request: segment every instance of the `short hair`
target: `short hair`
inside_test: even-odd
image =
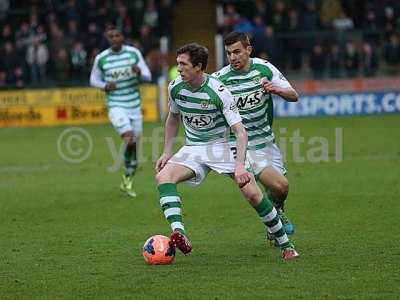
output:
[[[231,32],[224,37],[224,45],[227,46],[228,46],[240,41],[241,42],[243,46],[247,47],[251,45],[249,36],[245,33],[234,31],[232,32]]]
[[[105,31],[108,33],[110,31],[117,31],[122,34],[123,34],[122,30],[118,27],[113,24],[111,24],[107,26]]]
[[[201,70],[205,70],[207,66],[208,60],[208,49],[205,47],[199,44],[195,43],[191,43],[183,46],[177,50],[177,55],[180,55],[185,53],[189,55],[189,59],[193,66],[198,66],[196,65],[201,64]]]

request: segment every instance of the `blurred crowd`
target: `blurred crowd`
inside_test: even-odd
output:
[[[104,34],[106,28],[113,24],[122,29],[126,38],[126,42],[139,48],[142,52],[156,80],[161,70],[162,56],[159,50],[159,41],[161,36],[169,36],[171,32],[171,21],[174,5],[172,0],[155,0],[139,1],[117,0],[0,0],[0,53],[0,88],[17,88],[54,85],[60,86],[86,84],[94,57],[109,45]]]
[[[223,7],[223,12],[219,19],[219,31],[223,34],[235,30],[249,33],[252,38],[255,56],[266,58],[281,69],[291,72],[308,70],[315,79],[319,79],[327,77],[336,77],[376,76],[381,74],[394,75],[400,74],[400,0],[290,0],[256,0],[254,1],[220,1]]]

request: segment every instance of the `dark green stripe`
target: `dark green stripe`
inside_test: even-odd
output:
[[[172,215],[168,217],[167,218],[168,222],[170,223],[177,222],[181,222],[182,224],[182,215]]]

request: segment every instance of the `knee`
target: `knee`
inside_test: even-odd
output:
[[[128,147],[133,146],[135,143],[135,138],[133,132],[128,132],[123,135],[123,139],[125,143]]]
[[[289,189],[289,184],[287,179],[285,178],[283,179],[278,181],[274,184],[273,191],[275,195],[275,197],[279,198],[281,200],[285,200],[287,197]]]
[[[176,181],[170,173],[161,171],[155,175],[155,180],[158,186],[159,185],[165,183],[176,183]]]
[[[261,201],[263,197],[262,191],[258,189],[260,188],[255,187],[253,188],[247,188],[242,190],[242,192],[244,196],[251,205],[252,203],[252,206],[257,206]]]

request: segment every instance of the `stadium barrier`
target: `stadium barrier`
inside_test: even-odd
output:
[[[291,103],[284,101],[278,97],[274,98],[274,112],[276,116],[281,117],[312,116],[360,115],[398,113],[400,112],[400,77],[384,77],[382,78],[366,78],[325,80],[314,80],[292,81],[293,85],[300,94],[299,102]]]
[[[105,94],[100,90],[95,88],[85,87],[83,88],[71,88],[28,90],[20,90],[4,91],[0,92],[0,127],[19,126],[49,126],[108,123],[108,118],[105,103]],[[145,84],[140,87],[142,103],[142,109],[145,121],[153,122],[159,120],[159,116],[157,107],[158,89],[157,85],[153,84]]]
[[[313,116],[329,116],[352,115],[386,114],[389,113],[400,113],[400,91],[387,91],[385,92],[346,93],[334,94],[319,94],[305,95],[301,96],[299,102],[287,102],[279,98],[274,99],[274,112],[275,116],[282,117]]]

